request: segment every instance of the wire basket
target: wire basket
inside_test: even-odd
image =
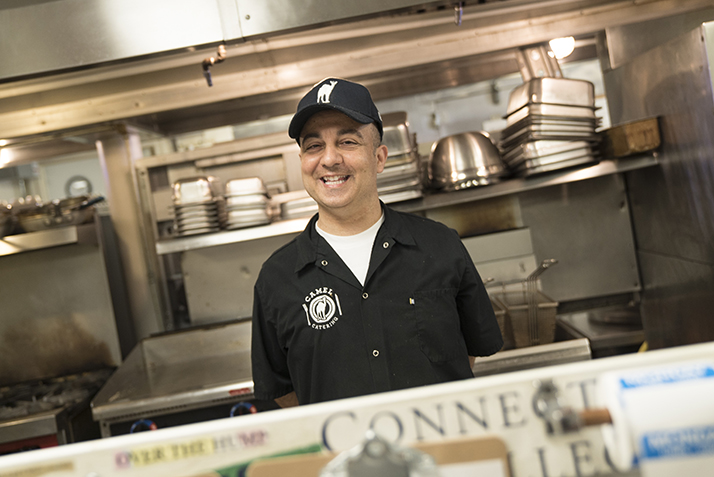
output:
[[[493,296],[504,305],[506,310],[505,322],[510,324],[515,348],[520,348],[537,345],[552,343],[555,337],[557,303],[538,290],[528,291],[525,285],[523,291],[503,292]]]
[[[521,290],[506,287],[507,283],[502,283],[501,292],[492,294],[492,303],[496,303],[506,310],[506,315],[498,322],[506,343],[508,339],[507,336],[512,336],[515,348],[551,343],[554,341],[555,333],[556,315],[558,303],[554,301],[538,290],[538,277],[547,269],[558,263],[557,259],[545,259],[526,279],[521,282]],[[505,343],[503,349],[508,349]]]

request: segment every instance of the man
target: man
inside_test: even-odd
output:
[[[254,289],[252,357],[256,398],[273,399],[283,407],[324,401],[472,377],[473,357],[494,354],[504,344],[486,290],[466,250],[456,232],[437,222],[392,210],[380,202],[375,178],[384,168],[388,152],[382,141],[382,120],[365,86],[332,77],[316,85],[301,101],[289,127],[289,135],[298,141],[304,187],[318,204],[318,213],[298,237],[274,253],[264,264]]]

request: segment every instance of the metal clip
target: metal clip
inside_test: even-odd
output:
[[[547,433],[551,435],[559,435],[578,431],[584,427],[612,423],[612,419],[607,409],[587,409],[579,412],[569,407],[563,407],[558,389],[551,380],[545,380],[535,382],[538,388],[533,398],[533,407],[536,414],[545,420]]]
[[[411,448],[399,448],[380,437],[374,431],[370,430],[366,433],[365,439],[361,444],[350,450],[343,452],[325,466],[320,473],[320,477],[438,477],[438,472],[436,463],[430,455]]]

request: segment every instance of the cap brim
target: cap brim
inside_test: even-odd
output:
[[[373,123],[375,120],[361,113],[347,109],[338,105],[327,103],[321,103],[309,106],[294,115],[290,123],[288,130],[289,137],[290,137],[299,141],[300,134],[305,124],[311,116],[320,111],[327,110],[336,110],[346,115],[352,119],[362,124],[366,124]]]

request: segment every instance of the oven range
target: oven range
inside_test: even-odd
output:
[[[0,387],[0,455],[66,444],[99,437],[99,427],[91,418],[90,401],[113,372],[113,367],[77,374],[29,382],[8,385]]]

